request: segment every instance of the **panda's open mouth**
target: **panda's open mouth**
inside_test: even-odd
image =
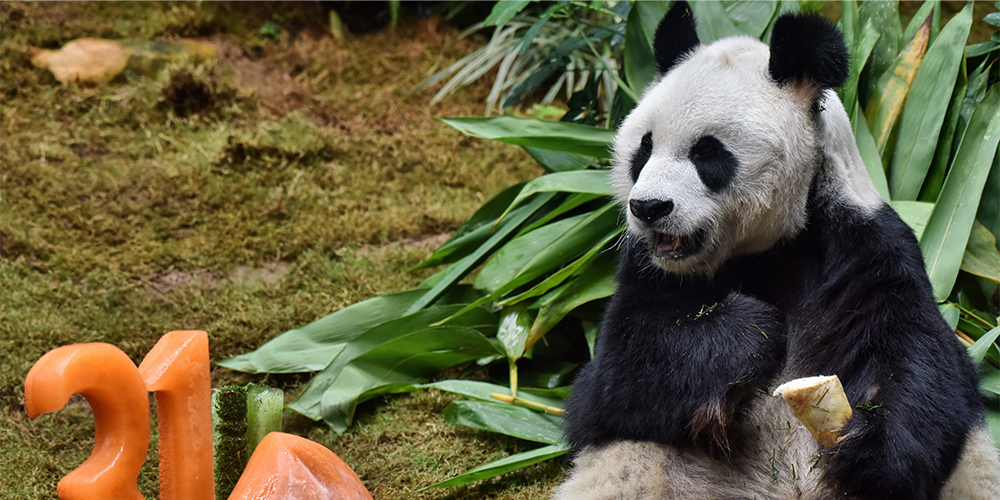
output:
[[[655,256],[659,258],[677,260],[697,253],[702,249],[704,242],[705,234],[704,230],[700,230],[690,235],[677,235],[656,231],[653,232],[654,240],[652,246],[652,250]]]

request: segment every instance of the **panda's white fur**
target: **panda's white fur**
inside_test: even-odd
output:
[[[630,199],[672,199],[675,205],[667,231],[684,235],[703,229],[709,231],[705,250],[687,259],[657,259],[657,264],[670,272],[711,274],[719,265],[734,256],[762,251],[804,229],[807,195],[816,172],[798,166],[818,167],[816,143],[827,157],[837,161],[825,173],[848,201],[871,213],[883,202],[869,178],[859,154],[843,107],[832,90],[823,93],[822,130],[813,130],[808,94],[811,90],[775,86],[768,73],[769,47],[761,42],[741,35],[700,47],[664,77],[648,87],[642,97],[643,106],[638,106],[621,125],[615,138],[613,180],[621,205],[628,208]],[[687,153],[695,140],[709,134],[719,137],[741,164],[732,189],[715,195],[702,183]],[[634,184],[628,166],[646,131],[652,131],[654,151]],[[634,215],[625,210],[631,233],[649,237]]]
[[[804,80],[778,85],[769,71],[771,47],[742,35],[695,47],[644,91],[641,101],[620,126],[614,142],[613,181],[628,223],[628,236],[647,248],[658,231],[679,237],[704,232],[704,246],[692,255],[660,256],[655,251],[637,251],[648,256],[648,264],[677,277],[682,288],[691,275],[711,281],[721,266],[740,256],[754,256],[802,235],[811,223],[808,204],[814,195],[854,218],[859,227],[874,224],[889,210],[871,181],[856,146],[849,119],[836,94]],[[810,318],[788,314],[788,358],[762,389],[742,401],[747,406],[738,425],[719,416],[721,406],[709,406],[708,414],[748,432],[752,439],[738,443],[740,453],[731,453],[725,440],[723,454],[696,446],[679,446],[642,440],[618,438],[576,449],[571,477],[554,491],[556,500],[621,499],[830,499],[846,497],[823,476],[832,457],[793,416],[782,399],[768,396],[779,383],[811,374],[807,353],[823,336],[812,337]],[[958,460],[938,497],[949,500],[1000,498],[1000,461],[993,439],[981,418],[971,420]],[[707,135],[718,138],[739,165],[726,189],[709,190],[689,156],[694,142]],[[669,214],[654,221],[641,219],[629,207],[633,200],[671,200]],[[611,379],[596,381],[602,368],[594,368],[586,381],[598,407],[616,399]],[[893,371],[888,379],[848,390],[857,398],[888,398]],[[632,164],[644,139],[650,133],[653,146],[637,177]],[[673,402],[657,400],[658,388],[650,386],[645,411],[660,412]],[[611,418],[606,421],[630,427],[620,434],[643,435],[648,429],[635,429],[633,420]],[[612,410],[571,403],[584,415]],[[854,427],[848,438],[871,432],[868,427]],[[606,317],[602,332],[620,328]],[[616,363],[644,363],[625,356]],[[622,381],[636,367],[624,366]],[[640,307],[624,299],[620,308]],[[587,426],[587,421],[578,416],[576,426]],[[952,345],[942,356],[956,356]],[[762,306],[764,317],[772,313],[770,306]],[[910,255],[911,268],[920,261]],[[693,321],[690,314],[676,321]],[[872,423],[885,414],[868,417]]]

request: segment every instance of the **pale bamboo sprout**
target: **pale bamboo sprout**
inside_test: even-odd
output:
[[[797,379],[784,383],[775,389],[774,396],[782,395],[797,419],[803,423],[813,436],[825,446],[829,448],[840,442],[845,436],[840,436],[840,432],[853,415],[853,411],[838,377],[834,376],[816,376]]]

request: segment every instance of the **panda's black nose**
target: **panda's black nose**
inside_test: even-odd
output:
[[[674,207],[672,200],[638,200],[634,199],[629,201],[630,210],[633,215],[647,223],[657,220],[670,214]]]

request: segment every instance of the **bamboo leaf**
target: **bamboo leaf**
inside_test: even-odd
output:
[[[858,105],[858,86],[862,72],[880,35],[869,19],[859,32],[857,44],[848,45],[851,49],[851,63],[847,80],[840,89],[839,95],[848,115],[852,117],[852,124]]]
[[[376,297],[351,305],[297,329],[290,330],[269,341],[256,350],[216,363],[220,366],[239,371],[254,373],[292,373],[313,372],[321,370],[342,351],[347,343],[372,328],[400,317],[424,292],[415,290],[406,292]],[[475,300],[470,287],[461,287],[442,299],[447,302]]]
[[[708,44],[717,40],[727,37],[741,34],[725,9],[721,2],[691,2],[690,5],[692,13],[697,20],[696,29],[699,40],[704,44]]]
[[[443,244],[425,261],[417,265],[414,269],[421,269],[455,261],[471,252],[489,238],[498,222],[501,215],[505,213],[512,202],[523,187],[525,183],[519,183],[504,190],[479,208],[471,218],[467,221]]]
[[[562,172],[547,174],[529,181],[511,203],[508,211],[517,206],[529,197],[541,192],[562,192],[585,193],[609,196],[615,194],[611,183],[609,170],[575,170],[577,171]],[[501,220],[506,213],[501,216]]]
[[[920,240],[926,228],[928,220],[934,208],[934,203],[900,200],[894,200],[889,203],[900,217],[913,231],[916,238]]]
[[[599,209],[558,221],[517,237],[496,252],[489,262],[481,270],[474,283],[474,288],[491,293],[504,293],[528,282],[547,272],[560,267],[583,253],[617,226],[617,210],[613,204],[607,204]]]
[[[956,132],[964,98],[968,89],[967,66],[967,59],[963,57],[961,66],[958,72],[958,77],[939,138],[929,172],[922,188],[919,199],[923,201],[935,202],[939,195],[948,168],[952,159],[953,143],[956,137]]]
[[[525,221],[536,212],[552,198],[553,194],[542,194],[531,201],[516,214],[511,214],[507,223],[496,229],[492,236],[476,250],[444,270],[429,289],[406,310],[406,315],[414,314],[422,309],[435,300],[485,259],[490,252],[499,245]]]
[[[950,293],[958,273],[989,170],[1000,142],[1000,114],[995,110],[1000,109],[1000,86],[993,86],[974,112],[961,142],[952,167],[944,183],[940,197],[933,211],[921,241],[921,247],[937,300],[942,302]]]
[[[997,339],[1000,335],[1000,327],[994,327],[977,340],[968,350],[970,356],[976,364],[981,363],[989,349],[994,346]]]
[[[517,14],[523,10],[530,3],[530,0],[517,0],[515,1],[509,1],[497,2],[494,6],[489,16],[483,21],[483,25],[488,26],[493,25],[500,26],[511,20]]]
[[[876,189],[884,200],[889,201],[890,199],[885,171],[877,147],[867,124],[864,114],[860,109],[860,105],[856,102],[854,109],[855,114],[851,118],[854,133],[857,145],[867,171]]]
[[[939,309],[943,317],[952,331],[956,329],[960,319],[961,311],[957,304],[950,302],[939,305]]]
[[[449,368],[497,353],[493,344],[478,331],[470,328],[449,325],[424,329],[397,336],[372,347],[346,363],[335,378],[334,383],[323,392],[321,402],[321,413],[324,420],[336,433],[342,433],[351,424],[357,404],[376,395],[407,390],[414,384],[421,383]]]
[[[914,77],[900,119],[898,134],[889,175],[890,193],[893,199],[915,200],[919,194],[930,166],[955,85],[965,44],[972,22],[972,4],[970,3],[949,22],[922,59]]]
[[[506,458],[477,467],[455,477],[418,490],[423,491],[427,489],[449,487],[462,485],[498,476],[508,472],[529,466],[542,461],[564,455],[569,451],[568,445],[561,444],[559,445],[550,445],[527,452],[519,453]]]
[[[322,419],[321,404],[324,393],[334,385],[343,370],[355,360],[382,345],[415,335],[419,339],[422,332],[438,332],[441,327],[429,327],[431,323],[438,321],[449,316],[462,307],[461,304],[428,308],[417,313],[386,322],[372,328],[348,342],[337,356],[320,372],[316,375],[296,401],[289,405],[290,408],[314,420]],[[458,335],[464,335],[466,330],[478,328],[487,331],[496,326],[496,317],[484,309],[478,309],[455,320],[449,327],[460,329]],[[345,388],[351,390],[358,394],[370,388]],[[491,346],[492,353],[497,351]]]
[[[754,2],[732,2],[727,5],[725,11],[733,22],[737,30],[756,39],[760,39],[770,24],[777,9],[777,1],[756,1]]]
[[[525,440],[554,445],[562,442],[561,418],[505,403],[481,401],[455,401],[444,410],[444,416],[450,423],[487,431],[494,432]]]
[[[882,158],[883,164],[887,164],[886,159],[891,134],[896,124],[906,99],[908,91],[926,50],[930,29],[930,17],[928,17],[915,36],[898,55],[889,68],[879,79],[874,92],[865,111],[868,121],[868,125]]]
[[[623,58],[625,76],[629,86],[636,92],[640,92],[655,78],[657,71],[652,50],[652,43],[656,25],[646,21],[662,19],[667,10],[667,2],[636,2],[629,14],[625,35],[625,46]]]
[[[980,388],[985,391],[996,395],[1000,395],[1000,369],[988,363],[983,363],[981,367]],[[995,410],[987,414],[994,419],[991,423],[992,429],[1000,429],[1000,414]],[[1000,448],[1000,444],[996,445]]]
[[[961,270],[969,273],[995,282],[1000,283],[1000,251],[998,251],[996,237],[982,224],[978,221],[974,221],[967,246],[961,264]]]
[[[465,118],[441,119],[446,123],[467,135],[512,144],[568,152],[601,158],[610,158],[609,148],[614,136],[614,131],[596,127],[566,122],[550,122],[534,119],[521,119],[509,117],[496,117],[494,118]]]
[[[595,158],[573,153],[531,147],[522,148],[549,172],[560,172],[578,170],[582,170],[596,163]]]
[[[858,26],[862,26],[870,21],[881,35],[874,49],[859,90],[859,97],[863,103],[873,101],[877,81],[892,65],[894,60],[900,53],[899,47],[903,44],[902,31],[897,0],[889,1],[873,2],[861,1],[858,10]]]
[[[588,302],[610,296],[614,292],[616,285],[614,273],[617,261],[616,256],[611,254],[601,254],[599,258],[587,268],[587,272],[564,286],[543,302],[526,343],[528,348],[532,346],[574,309]]]

